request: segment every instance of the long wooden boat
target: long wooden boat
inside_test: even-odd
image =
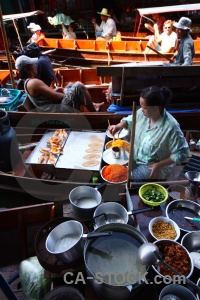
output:
[[[166,53],[166,59],[155,53],[147,54],[146,55],[142,52],[144,51],[148,41],[147,40],[127,41],[107,41],[85,40],[69,40],[45,38],[41,47],[42,50],[44,51],[52,49],[56,49],[56,51],[49,54],[49,57],[56,62],[64,64],[69,64],[96,65],[109,65],[122,63],[135,62],[155,61],[159,61],[168,62],[171,57],[172,57],[173,53]],[[194,63],[200,62],[200,41],[194,39],[195,51]]]

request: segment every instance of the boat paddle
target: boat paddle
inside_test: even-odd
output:
[[[171,63],[173,63],[173,60],[172,60],[165,55],[161,53],[155,49],[149,46],[149,45],[145,46],[148,47],[150,49],[164,58],[165,58]]]

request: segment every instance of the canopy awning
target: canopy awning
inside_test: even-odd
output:
[[[13,14],[5,15],[1,16],[3,17],[3,21],[6,21],[13,20],[21,18],[25,18],[35,15],[44,14],[44,12],[39,10],[36,11],[24,13]]]
[[[154,14],[161,13],[184,11],[189,11],[200,10],[200,3],[195,3],[197,4],[189,4],[181,5],[165,6],[161,7],[143,8],[137,8],[138,11],[141,16],[144,15]]]

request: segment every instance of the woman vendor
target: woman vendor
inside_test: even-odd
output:
[[[189,147],[177,121],[171,114],[167,112],[165,108],[171,99],[172,95],[171,90],[167,87],[160,87],[152,86],[142,90],[139,99],[141,108],[137,110],[136,121],[134,147],[134,160],[139,171],[144,174],[140,175],[140,179],[146,179],[159,180],[170,179],[171,172],[175,164],[180,165],[189,155]],[[108,127],[109,132],[113,135],[119,130],[123,128],[127,128],[131,130],[132,126],[132,114],[130,116],[123,118],[120,123]],[[138,176],[138,172],[132,171],[133,178]],[[148,166],[149,174],[147,175],[147,169],[143,166]]]

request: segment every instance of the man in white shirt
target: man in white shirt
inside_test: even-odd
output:
[[[117,32],[115,21],[112,19],[108,13],[108,10],[105,8],[103,8],[101,12],[99,12],[97,13],[101,15],[101,19],[102,21],[100,25],[100,26],[96,23],[96,19],[94,17],[92,20],[93,24],[94,24],[97,40],[101,40],[104,39],[109,40],[116,36]]]
[[[156,24],[154,24],[154,28],[155,32],[154,36],[151,37],[147,45],[153,48],[162,53],[166,53],[175,52],[178,40],[177,35],[172,29],[173,29],[173,22],[172,20],[168,20],[164,22],[163,29],[163,33],[159,34],[158,28]],[[150,53],[150,51],[153,51],[146,48],[145,51],[145,53]]]

